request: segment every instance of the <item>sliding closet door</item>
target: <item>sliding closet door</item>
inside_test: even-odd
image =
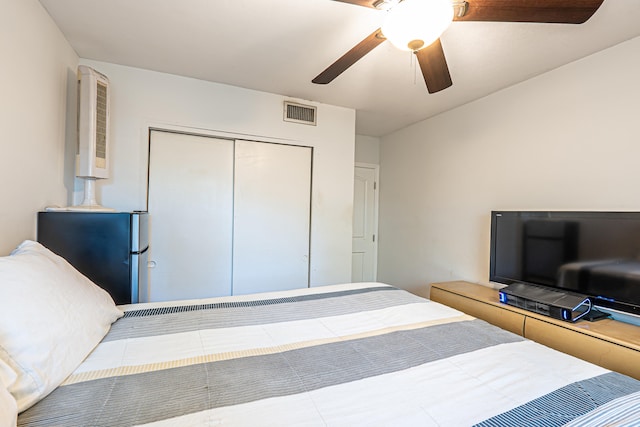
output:
[[[149,288],[146,300],[151,301],[207,297],[231,294],[231,283],[233,212],[233,170],[234,142],[230,140],[157,131],[152,131],[150,142],[149,176],[150,252]]]
[[[308,287],[309,277],[310,194],[311,190],[311,148],[249,141],[236,141],[235,156],[233,275],[233,294],[241,294]]]

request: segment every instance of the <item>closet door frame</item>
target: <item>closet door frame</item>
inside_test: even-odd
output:
[[[313,190],[314,164],[314,147],[309,145],[292,143],[293,141],[267,137],[237,134],[220,131],[211,131],[204,129],[187,128],[180,126],[163,124],[159,125],[149,125],[144,127],[148,130],[149,153],[151,149],[151,136],[153,131],[182,134],[199,137],[227,140],[234,144],[234,152],[235,150],[235,142],[239,140],[261,143],[282,145],[296,147],[306,148],[310,150],[309,179],[309,201],[308,238],[307,250],[306,282],[303,284],[310,288],[311,282],[311,257],[313,221],[313,201],[314,195]],[[146,195],[147,209],[149,211],[150,179],[150,165],[148,160],[147,165]],[[233,289],[233,278],[232,278],[229,294],[234,294]],[[234,164],[233,168],[235,171],[235,151],[234,154]],[[152,268],[153,260],[150,260],[150,268]],[[233,271],[233,260],[231,266],[231,271]],[[153,216],[152,211],[149,216]],[[233,252],[233,244],[231,249]]]

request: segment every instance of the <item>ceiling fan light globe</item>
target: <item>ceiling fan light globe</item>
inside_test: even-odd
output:
[[[451,0],[405,0],[389,11],[382,28],[382,33],[393,45],[402,50],[415,51],[433,44],[449,26],[453,19],[453,8]]]

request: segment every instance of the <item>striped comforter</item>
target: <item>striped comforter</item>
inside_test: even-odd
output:
[[[629,421],[639,416],[640,382],[547,348],[473,318],[455,310],[383,284],[372,283],[330,286],[285,292],[168,303],[126,305],[125,316],[117,321],[99,346],[68,379],[49,396],[19,416],[18,426],[111,426],[318,425],[418,425],[422,426],[513,425],[601,425],[612,420]]]

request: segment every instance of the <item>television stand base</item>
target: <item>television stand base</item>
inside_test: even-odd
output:
[[[593,322],[596,321],[612,318],[611,314],[604,312],[601,311],[594,307],[585,315],[582,319]]]
[[[501,303],[498,298],[498,289],[463,281],[454,282],[436,283],[431,285],[430,298],[434,301],[450,306],[470,315],[496,325],[519,335],[555,349],[591,362],[609,369],[640,379],[640,326],[609,319],[605,319],[595,322],[580,321],[573,323],[559,320]]]

